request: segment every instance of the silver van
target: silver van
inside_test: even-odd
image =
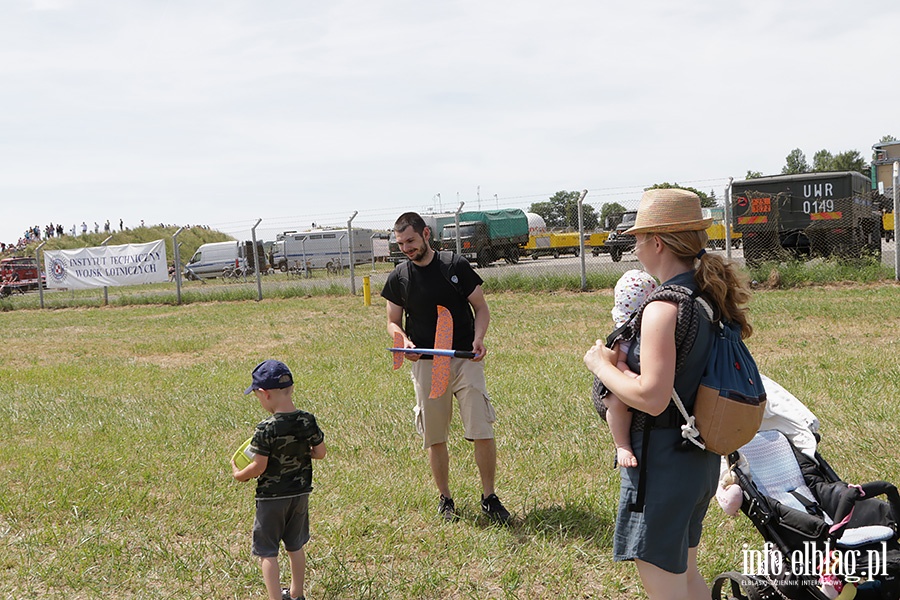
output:
[[[189,279],[212,278],[221,277],[226,270],[241,269],[245,266],[245,261],[240,243],[236,241],[225,241],[227,242],[207,243],[201,245],[184,268],[184,276]]]

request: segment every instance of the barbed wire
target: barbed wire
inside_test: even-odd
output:
[[[436,203],[433,195],[428,199],[401,204],[358,209],[353,221],[353,227],[376,229],[389,229],[398,215],[408,211],[415,211],[425,214],[454,212],[459,205],[454,202],[451,206],[446,199]],[[316,228],[345,228],[353,211],[336,212],[309,213],[298,215],[261,215],[260,230],[268,235],[293,230],[301,231]],[[627,209],[636,209],[641,193],[655,184],[645,183],[625,186],[578,188],[574,191],[587,188],[588,194],[584,202],[599,212],[603,205],[612,198]],[[493,195],[477,198],[460,198],[465,203],[464,210],[489,210],[499,208],[518,208],[526,211],[537,201],[548,201],[561,190],[550,192],[505,196]],[[231,235],[248,233],[256,218],[249,218],[245,221],[235,220],[208,224],[212,228]],[[704,184],[714,183],[724,191],[728,181],[727,177],[686,180],[671,184],[693,187]],[[619,201],[630,196],[629,201]],[[445,210],[443,204],[449,204]]]

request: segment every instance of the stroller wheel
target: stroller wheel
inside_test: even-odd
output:
[[[758,577],[745,575],[733,571],[722,573],[716,577],[711,586],[711,597],[715,600],[766,600],[780,598],[779,594],[763,579]]]

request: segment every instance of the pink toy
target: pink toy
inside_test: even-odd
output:
[[[741,487],[735,484],[731,484],[724,488],[720,485],[717,489],[716,498],[723,511],[730,516],[737,516],[742,503],[743,497]]]

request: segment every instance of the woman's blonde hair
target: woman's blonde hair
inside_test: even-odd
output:
[[[753,330],[748,318],[748,305],[751,295],[747,277],[719,255],[704,252],[698,259],[698,255],[707,246],[708,236],[705,230],[665,233],[650,233],[659,237],[663,244],[669,248],[676,257],[695,266],[696,270],[695,279],[701,293],[708,297],[721,312],[721,317],[740,326],[742,338],[750,338]]]

